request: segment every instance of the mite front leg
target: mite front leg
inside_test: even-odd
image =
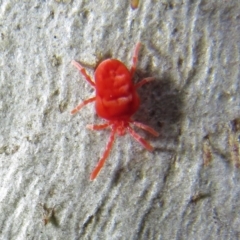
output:
[[[72,110],[71,113],[72,115],[78,112],[81,108],[87,104],[92,102],[96,100],[96,97],[91,97],[93,98],[90,98],[84,101]]]
[[[130,71],[131,76],[132,78],[135,73],[137,65],[138,59],[138,55],[141,44],[142,43],[138,42],[135,47],[134,53],[132,59],[132,65]]]
[[[95,83],[93,82],[91,78],[86,72],[85,68],[80,65],[79,63],[74,60],[73,59],[72,63],[81,73],[90,84],[94,87],[95,87]]]

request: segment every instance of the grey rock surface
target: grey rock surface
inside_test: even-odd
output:
[[[170,1],[154,0],[140,1],[139,8],[133,11],[130,7],[130,1],[105,0],[95,1],[21,1],[1,0],[0,5],[0,203],[0,239],[95,239],[114,240],[167,239],[240,239],[240,169],[236,167],[240,161],[238,126],[233,127],[233,120],[240,117],[240,2],[236,0],[223,1],[205,0],[188,1],[176,0]],[[92,131],[85,128],[86,124],[103,122],[95,113],[93,104],[87,106],[74,116],[69,113],[79,103],[93,94],[92,88],[71,64],[73,59],[92,65],[96,64],[99,56],[110,56],[120,60],[130,67],[134,46],[139,40],[142,44],[135,82],[146,76],[155,76],[155,81],[143,86],[139,91],[142,102],[139,110],[133,118],[160,131],[158,139],[140,130],[137,131],[156,148],[151,154],[129,136],[117,137],[109,158],[95,181],[90,181],[89,177],[106,145],[110,130]],[[93,77],[93,69],[87,68],[88,73]]]

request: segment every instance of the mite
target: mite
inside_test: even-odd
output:
[[[106,123],[98,125],[87,125],[87,128],[94,130],[101,130],[110,127],[111,129],[111,133],[103,155],[92,172],[90,178],[92,181],[96,178],[110,153],[116,134],[123,136],[128,132],[133,138],[149,151],[153,151],[153,147],[143,138],[133,130],[132,125],[142,129],[157,137],[160,134],[150,127],[146,125],[132,120],[132,115],[138,110],[140,103],[140,99],[136,90],[143,85],[153,80],[153,78],[146,78],[135,84],[133,82],[133,77],[136,70],[139,49],[141,44],[137,42],[132,59],[132,65],[130,70],[121,62],[116,59],[107,59],[101,62],[97,67],[94,74],[95,81],[93,81],[84,68],[77,62],[73,60],[72,63],[80,72],[84,76],[86,80],[95,90],[95,96],[92,97],[84,101],[71,111],[71,115],[77,113],[82,107],[91,102],[95,102],[95,109],[98,116],[106,120]]]

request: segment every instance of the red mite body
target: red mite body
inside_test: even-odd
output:
[[[138,109],[140,104],[140,100],[136,90],[144,84],[154,79],[152,78],[145,78],[135,85],[132,80],[132,79],[136,69],[138,53],[140,47],[140,43],[137,43],[132,60],[132,66],[130,70],[121,62],[115,59],[109,59],[105,60],[99,64],[94,74],[95,82],[93,82],[91,78],[80,64],[73,60],[73,65],[79,69],[89,83],[95,88],[96,94],[95,96],[86,100],[70,112],[74,114],[87,104],[95,101],[95,108],[98,116],[107,120],[106,123],[99,125],[88,125],[86,126],[92,130],[100,130],[111,126],[112,129],[110,137],[103,156],[99,161],[92,173],[90,179],[92,180],[96,178],[108,156],[112,147],[116,133],[121,136],[125,135],[126,131],[130,133],[130,135],[147,149],[147,150],[152,151],[153,147],[132,129],[131,124],[143,129],[155,136],[159,135],[156,131],[148,126],[138,122],[133,121],[131,117]]]
[[[113,59],[107,59],[100,64],[96,70],[95,73],[96,102],[95,103],[96,111],[99,116],[108,120],[123,120],[128,119],[136,112],[139,107],[140,101],[137,93],[135,88],[133,84],[131,75],[129,71],[123,63],[117,60]]]

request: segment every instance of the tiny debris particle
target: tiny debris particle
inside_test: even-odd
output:
[[[61,57],[54,55],[53,54],[52,61],[52,66],[57,67],[61,64],[62,60],[61,61]]]
[[[139,2],[141,0],[131,0],[131,8],[134,10],[138,8]]]
[[[213,158],[212,156],[212,152],[209,140],[209,136],[207,135],[208,136],[204,137],[202,145],[203,159],[203,164],[205,167],[209,165]]]
[[[42,220],[45,227],[50,221],[53,225],[58,226],[58,222],[55,216],[55,209],[57,205],[53,206],[55,207],[50,208],[49,209],[45,203],[44,204],[40,203],[39,205],[42,207],[43,211],[43,218]]]
[[[191,197],[190,202],[191,203],[195,203],[199,201],[208,197],[210,197],[210,194],[208,193],[199,192],[197,193]]]
[[[229,128],[228,143],[230,152],[231,160],[235,166],[235,167],[239,168],[240,166],[240,145],[239,141],[240,127],[240,119],[237,118],[230,122]]]

